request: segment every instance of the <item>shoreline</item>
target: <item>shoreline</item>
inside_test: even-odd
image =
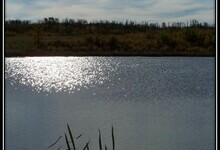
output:
[[[172,53],[174,54],[168,53],[160,53],[140,52],[117,52],[119,51],[111,52],[103,52],[98,51],[90,52],[70,52],[72,51],[61,52],[53,51],[35,52],[31,51],[33,52],[6,52],[4,53],[4,57],[60,57],[81,57],[85,56],[89,57],[90,56],[111,57],[130,57],[134,56],[139,57],[214,57],[217,55],[213,54],[198,54],[180,53]]]

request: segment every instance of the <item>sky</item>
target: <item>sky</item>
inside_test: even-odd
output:
[[[198,20],[201,22],[207,22],[214,25],[215,19],[215,0],[5,0],[5,12],[6,20],[11,19],[22,19],[35,20],[42,19],[46,17],[55,17],[61,20],[65,18],[78,19],[85,19],[89,21],[100,20],[111,20],[120,21],[131,20],[139,22],[143,21],[152,22],[169,22],[180,21],[185,22],[194,19]]]

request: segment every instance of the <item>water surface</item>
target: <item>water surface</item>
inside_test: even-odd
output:
[[[115,127],[116,150],[132,150],[136,149],[143,150],[206,150],[215,149],[215,59],[210,57],[209,58],[189,57],[26,57],[24,58],[6,58],[5,63],[5,96],[6,150],[16,150],[20,149],[25,150],[34,150],[45,149],[61,136],[61,140],[51,149],[56,149],[61,146],[65,150],[64,132],[67,132],[66,123],[69,123],[75,137],[81,134],[83,135],[75,142],[80,150],[86,142],[90,140],[91,149],[98,149],[98,128],[102,131],[103,142],[111,149],[111,125]]]

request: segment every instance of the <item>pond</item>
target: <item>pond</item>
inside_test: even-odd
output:
[[[56,141],[61,135],[61,138],[54,146],[48,149],[66,149],[64,133],[68,134],[67,123],[68,123],[72,131],[74,137],[81,135],[75,142],[77,149],[82,149],[86,142],[90,141],[90,149],[98,150],[98,130],[100,129],[102,136],[102,143],[107,145],[108,149],[112,149],[111,136],[111,127],[114,126],[115,142],[116,150],[133,150],[137,149],[142,150],[206,150],[215,149],[215,57],[24,57],[22,58],[5,58],[5,144],[6,150],[38,150],[45,149]]]

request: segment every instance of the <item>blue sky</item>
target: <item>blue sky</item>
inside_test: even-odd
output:
[[[47,17],[56,17],[62,19],[66,18],[81,19],[85,19],[90,21],[95,20],[114,20],[118,21],[133,20],[138,22],[145,21],[154,22],[183,21],[185,22],[191,19],[196,19],[200,21],[206,21],[204,22],[214,23],[215,5],[215,0],[122,0],[58,0],[5,0],[5,11],[6,19],[23,19],[36,20],[41,19]]]

